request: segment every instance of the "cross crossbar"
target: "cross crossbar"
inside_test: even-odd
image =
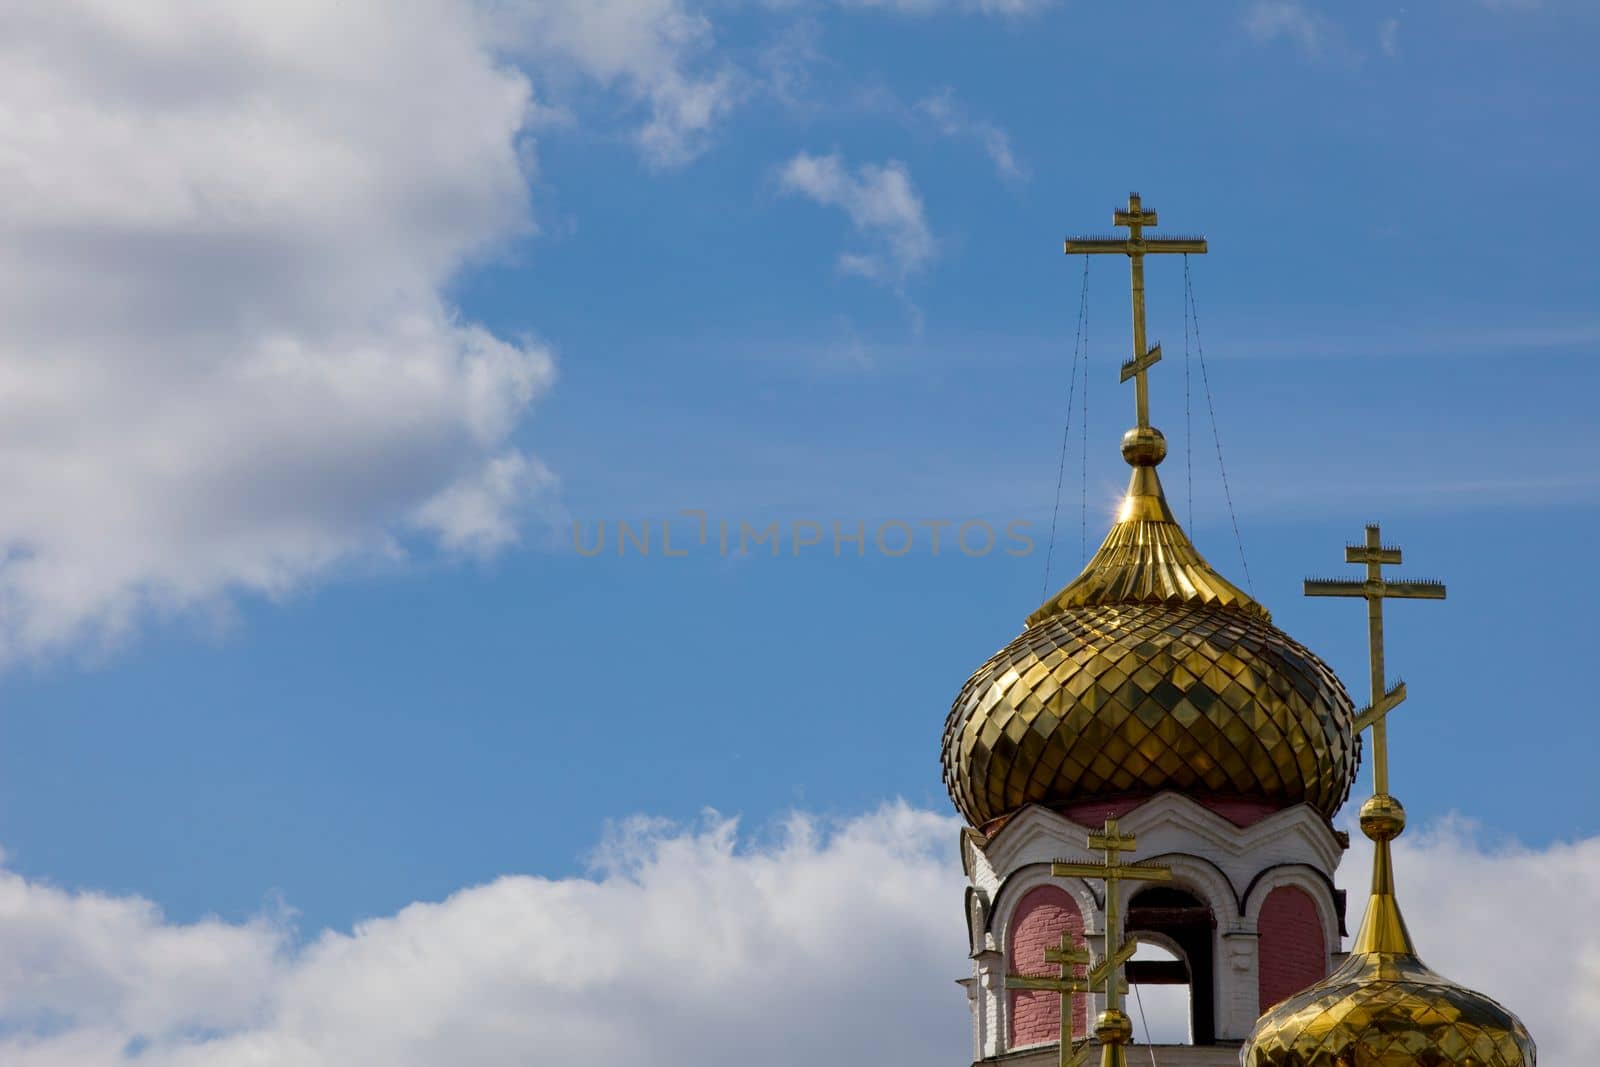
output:
[[[1159,342],[1149,349],[1145,356],[1125,361],[1121,366],[1120,381],[1125,382],[1137,373],[1147,370],[1162,359],[1161,346]]]
[[[1406,686],[1402,680],[1387,691],[1381,699],[1374,704],[1370,704],[1358,711],[1352,727],[1354,733],[1359,734],[1371,725],[1382,720],[1406,699]]]
[[[1100,984],[1106,981],[1114,969],[1120,967],[1131,959],[1138,949],[1138,939],[1130,936],[1116,952],[1105,957],[1088,972],[1088,981],[1094,984]]]
[[[1084,978],[1073,978],[1063,979],[1044,976],[1006,976],[1005,987],[1010,990],[1064,994],[1080,994],[1093,992],[1097,986],[1103,985],[1105,978],[1104,973]],[[1129,992],[1127,980],[1119,980],[1119,991],[1124,994]]]
[[[1104,880],[1110,877],[1135,881],[1172,881],[1172,872],[1168,869],[1139,864],[1119,864],[1054,862],[1052,866],[1052,875],[1056,877],[1075,877]]]
[[[1114,211],[1114,225],[1134,227],[1132,226],[1156,225],[1158,217],[1157,212],[1133,207],[1137,200],[1130,200],[1130,209],[1126,211],[1118,209]]]
[[[1007,989],[1023,991],[1079,994],[1091,991],[1092,987],[1087,978],[1060,978],[1040,976],[1027,976],[1013,975],[1006,978],[1005,983]]]
[[[1345,558],[1348,563],[1376,563],[1397,565],[1402,562],[1402,550],[1397,546],[1380,546],[1375,548],[1362,544],[1351,543],[1345,546]]]
[[[1125,851],[1135,851],[1137,843],[1137,835],[1130,833],[1121,833],[1114,819],[1108,818],[1102,830],[1091,832],[1087,838],[1088,847],[1093,850],[1100,850],[1108,853],[1108,863],[1110,860],[1110,854]]]
[[[1389,599],[1447,599],[1447,589],[1443,583],[1430,579],[1369,579],[1364,581],[1352,579],[1307,579],[1304,583],[1304,595],[1311,597],[1373,597]]]
[[[1086,948],[1073,948],[1069,949],[1062,947],[1058,948],[1047,948],[1044,953],[1046,962],[1065,966],[1078,965],[1088,965],[1091,961],[1091,955]]]
[[[1065,239],[1064,250],[1066,254],[1124,254],[1128,255],[1161,254],[1204,254],[1208,251],[1206,238],[1128,238],[1080,236]]]

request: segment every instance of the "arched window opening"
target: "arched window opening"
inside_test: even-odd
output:
[[[1126,1007],[1133,1022],[1135,1043],[1192,1044],[1191,995],[1187,964],[1168,948],[1150,941],[1142,941],[1126,969],[1130,987]]]
[[[1216,922],[1210,907],[1184,889],[1157,885],[1136,893],[1129,903],[1127,932],[1147,934],[1156,945],[1169,947],[1170,959],[1135,957],[1126,967],[1128,983],[1141,985],[1141,996],[1156,985],[1183,989],[1188,1001],[1188,1033],[1191,1044],[1210,1045],[1216,1042],[1215,1011],[1214,933]]]
[[[1059,965],[1046,962],[1045,950],[1060,947],[1064,935],[1070,936],[1075,948],[1084,945],[1084,922],[1075,901],[1063,890],[1054,886],[1040,886],[1028,891],[1017,904],[1008,930],[1007,973],[1038,976],[1060,976]],[[1059,1042],[1061,1021],[1059,996],[1050,993],[1013,990],[1008,993],[1008,1048]],[[1082,1038],[1087,1032],[1084,998],[1074,998],[1073,1031],[1075,1038]],[[1086,968],[1078,967],[1080,977]]]

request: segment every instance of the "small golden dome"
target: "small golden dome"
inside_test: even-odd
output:
[[[1430,971],[1414,955],[1353,954],[1331,977],[1269,1010],[1243,1051],[1242,1067],[1532,1067],[1536,1062],[1533,1039],[1518,1019],[1492,999],[1455,984]]]
[[[943,742],[944,777],[953,800],[971,825],[981,827],[1030,803],[1060,808],[1082,800],[1177,790],[1188,794],[1254,800],[1285,807],[1304,802],[1331,816],[1346,798],[1360,758],[1351,702],[1338,678],[1313,653],[1276,628],[1260,605],[1213,570],[1197,552],[1167,506],[1155,468],[1166,451],[1158,431],[1145,427],[1124,437],[1123,453],[1135,470],[1118,521],[1081,575],[1029,617],[1025,631],[976,672],[958,695],[946,724]]]
[[[1348,959],[1331,976],[1266,1011],[1241,1053],[1243,1067],[1535,1067],[1537,1050],[1529,1033],[1517,1017],[1488,997],[1454,983],[1430,971],[1417,956],[1394,894],[1390,841],[1404,829],[1404,810],[1392,797],[1380,793],[1365,804],[1360,815],[1363,831],[1375,841],[1373,888],[1366,916]]]

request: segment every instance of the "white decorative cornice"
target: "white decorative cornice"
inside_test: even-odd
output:
[[[1157,859],[1182,866],[1188,882],[1207,885],[1206,896],[1220,906],[1232,899],[1228,915],[1217,915],[1226,928],[1241,917],[1247,892],[1265,871],[1279,867],[1297,867],[1330,883],[1345,848],[1321,814],[1303,804],[1270,814],[1244,828],[1184,795],[1170,791],[1158,794],[1118,818],[1122,829],[1139,835],[1138,859]],[[963,835],[964,862],[975,886],[981,886],[996,910],[1004,911],[1010,904],[1000,900],[1001,894],[1008,898],[1022,885],[1013,878],[1028,868],[1044,867],[1056,859],[1079,861],[1099,859],[1085,845],[1091,828],[1045,808],[1028,805],[991,837]],[[1035,874],[1026,879],[1030,885],[1043,875]]]

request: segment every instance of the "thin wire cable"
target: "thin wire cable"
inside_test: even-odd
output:
[[[1219,433],[1203,350],[1197,311],[1187,253],[1184,253],[1185,295],[1193,323],[1195,346],[1202,377],[1225,497],[1240,556],[1249,594],[1254,597],[1253,585],[1232,499],[1221,446]]]
[[[1087,294],[1088,265],[1091,257],[1085,254],[1084,302],[1082,312],[1083,338],[1083,376],[1082,405],[1080,422],[1082,439],[1080,450],[1081,471],[1080,490],[1080,569],[1087,563],[1087,466],[1088,444],[1088,401],[1090,376],[1089,357],[1089,310],[1086,298]]]
[[[1139,984],[1133,983],[1131,987],[1134,993],[1141,1021],[1145,1034],[1146,1046],[1150,1056],[1152,1067],[1157,1067],[1153,1042],[1151,1038],[1147,1017],[1142,1005],[1142,998]]]
[[[1052,515],[1043,586],[1041,598],[1048,598],[1050,591],[1050,578],[1061,497],[1064,484],[1064,473],[1068,450],[1074,397],[1077,381],[1080,350],[1084,345],[1087,303],[1088,269],[1089,258],[1086,254],[1081,287],[1078,322],[1075,332],[1073,358],[1069,379],[1069,394],[1058,469],[1058,478]]]
[[[1185,350],[1184,380],[1185,384],[1185,447],[1188,531],[1191,538],[1195,536],[1195,528],[1193,514],[1192,426],[1191,403],[1191,371],[1189,302],[1186,294],[1184,306]],[[1185,269],[1187,269],[1187,253],[1185,253]]]

